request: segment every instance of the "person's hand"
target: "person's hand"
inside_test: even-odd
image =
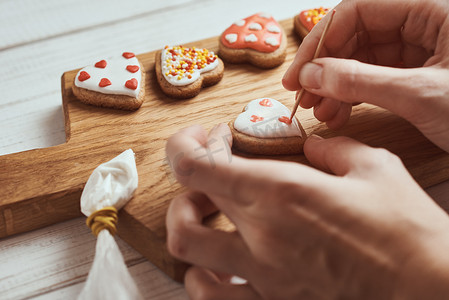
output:
[[[336,129],[344,125],[350,116],[353,103],[367,102],[387,109],[411,122],[430,140],[444,150],[449,152],[449,0],[343,0],[336,8],[336,13],[326,38],[320,58],[311,61],[329,14],[313,29],[300,46],[294,61],[284,76],[282,85],[289,90],[299,90],[302,86],[308,91],[303,98],[301,104],[303,108],[314,108],[314,113],[317,119],[328,124],[329,128]]]
[[[267,160],[252,160],[230,155],[230,128],[222,124],[208,133],[199,126],[190,127],[177,133],[168,140],[166,152],[177,180],[192,190],[177,197],[170,204],[167,215],[167,247],[172,255],[193,265],[186,273],[185,282],[187,291],[192,299],[391,299],[443,299],[449,295],[449,259],[447,252],[449,245],[449,218],[420,188],[408,173],[398,158],[385,150],[372,148],[350,139],[342,137],[325,140],[318,137],[309,137],[304,146],[305,155],[316,169],[296,163]],[[235,224],[237,230],[230,233],[202,226],[202,219],[219,209]],[[229,275],[236,275],[246,279],[246,284],[237,285],[228,283]]]

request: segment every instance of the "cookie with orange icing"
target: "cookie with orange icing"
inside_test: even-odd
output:
[[[222,79],[224,71],[224,63],[212,52],[207,49],[189,48],[181,46],[167,46],[156,53],[156,60],[155,67],[156,75],[159,85],[164,93],[170,97],[182,99],[185,98],[191,98],[199,94],[202,88],[216,84]]]
[[[219,56],[224,60],[231,63],[249,63],[262,68],[272,68],[278,66],[284,62],[286,56],[287,42],[284,30],[279,24],[271,15],[264,13],[258,13],[241,20],[235,22],[222,33],[219,42]]]
[[[74,94],[81,102],[92,105],[127,110],[136,110],[141,106],[144,100],[145,92],[145,73],[142,65],[133,52],[123,52],[122,55],[100,60],[93,65],[87,66],[78,71],[74,79],[72,90]]]
[[[325,8],[321,7],[302,11],[300,14],[296,15],[293,20],[294,22],[294,27],[295,31],[300,37],[304,38],[313,28],[330,10],[330,8]]]
[[[290,110],[277,100],[269,98],[260,98],[252,101],[245,107],[242,113],[238,115],[236,119],[228,124],[231,129],[233,140],[233,146],[234,148],[247,153],[263,155],[288,155],[302,153],[303,145],[306,138],[306,134],[299,121],[295,117],[290,121]]]

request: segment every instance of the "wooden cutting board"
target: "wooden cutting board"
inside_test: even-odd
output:
[[[183,190],[170,173],[164,150],[166,139],[180,129],[193,124],[201,124],[208,129],[220,122],[227,122],[234,118],[250,100],[262,97],[272,97],[292,108],[295,93],[283,90],[281,79],[293,59],[301,40],[292,31],[292,20],[286,20],[281,22],[288,35],[288,53],[286,61],[282,66],[271,70],[263,70],[247,65],[225,64],[225,76],[218,85],[204,89],[199,96],[189,100],[173,100],[165,96],[158,87],[154,72],[155,52],[138,55],[146,70],[146,97],[143,105],[137,112],[127,112],[85,105],[76,100],[71,90],[72,83],[77,70],[67,72],[62,75],[62,93],[67,143],[53,147],[0,156],[0,237],[31,230],[75,217],[80,216],[79,201],[83,187],[94,168],[131,147],[136,154],[136,160],[139,177],[139,186],[132,201],[120,211],[118,235],[170,276],[180,281],[186,266],[176,261],[166,251],[165,215],[170,200]],[[363,104],[356,107],[348,126],[337,132],[331,131],[315,119],[311,110],[300,110],[297,114],[308,134],[316,134],[326,137],[345,135],[376,147],[384,147],[400,156],[413,176],[424,188],[449,179],[449,155],[434,146],[407,122],[382,109]],[[219,38],[215,37],[186,45],[207,48],[216,52]],[[210,220],[210,226],[228,229],[233,227],[222,215]],[[303,163],[307,162],[303,155],[291,157],[276,158]]]

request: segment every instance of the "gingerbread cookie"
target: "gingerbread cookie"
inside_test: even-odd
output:
[[[232,63],[243,63],[247,62],[261,68],[273,68],[283,63],[286,57],[287,41],[284,30],[271,15],[263,13],[258,13],[234,23],[222,33],[219,42],[219,55],[226,61]]]
[[[295,16],[293,20],[294,22],[294,27],[295,31],[300,37],[304,38],[312,29],[331,9],[322,7],[303,11],[299,14]]]
[[[124,52],[121,56],[99,61],[92,65],[81,69],[75,77],[72,87],[73,93],[81,102],[97,106],[121,109],[126,110],[136,110],[142,105],[145,94],[145,75],[143,67],[133,53],[129,52]]]
[[[163,92],[169,96],[176,98],[190,98],[198,95],[202,88],[216,84],[222,79],[224,71],[224,64],[213,52],[206,49],[187,48],[182,46],[171,47],[167,46],[163,50],[156,52],[156,58],[155,69],[158,82]]]
[[[290,122],[290,110],[278,101],[270,98],[260,98],[252,101],[248,104],[240,115],[233,121],[229,123],[233,138],[233,147],[244,152],[253,154],[270,155],[285,155],[302,153],[303,144],[306,138],[306,134],[299,121],[295,118]]]

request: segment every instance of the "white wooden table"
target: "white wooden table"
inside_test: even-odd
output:
[[[0,155],[56,145],[65,142],[64,123],[61,104],[60,77],[63,72],[90,64],[98,58],[107,57],[126,50],[141,53],[152,51],[167,45],[180,44],[218,35],[234,21],[260,11],[269,12],[279,20],[293,17],[303,9],[320,6],[334,6],[338,0],[287,0],[283,1],[253,0],[167,0],[163,1],[153,0],[120,1],[116,0],[64,0],[0,0]],[[75,299],[83,285],[92,262],[95,248],[95,239],[84,224],[84,217],[0,240],[0,299],[40,298],[45,299]],[[144,296],[149,299],[188,299],[183,286],[171,280],[133,249],[117,237],[118,243],[131,273]],[[449,181],[427,190],[444,207],[449,207]]]

